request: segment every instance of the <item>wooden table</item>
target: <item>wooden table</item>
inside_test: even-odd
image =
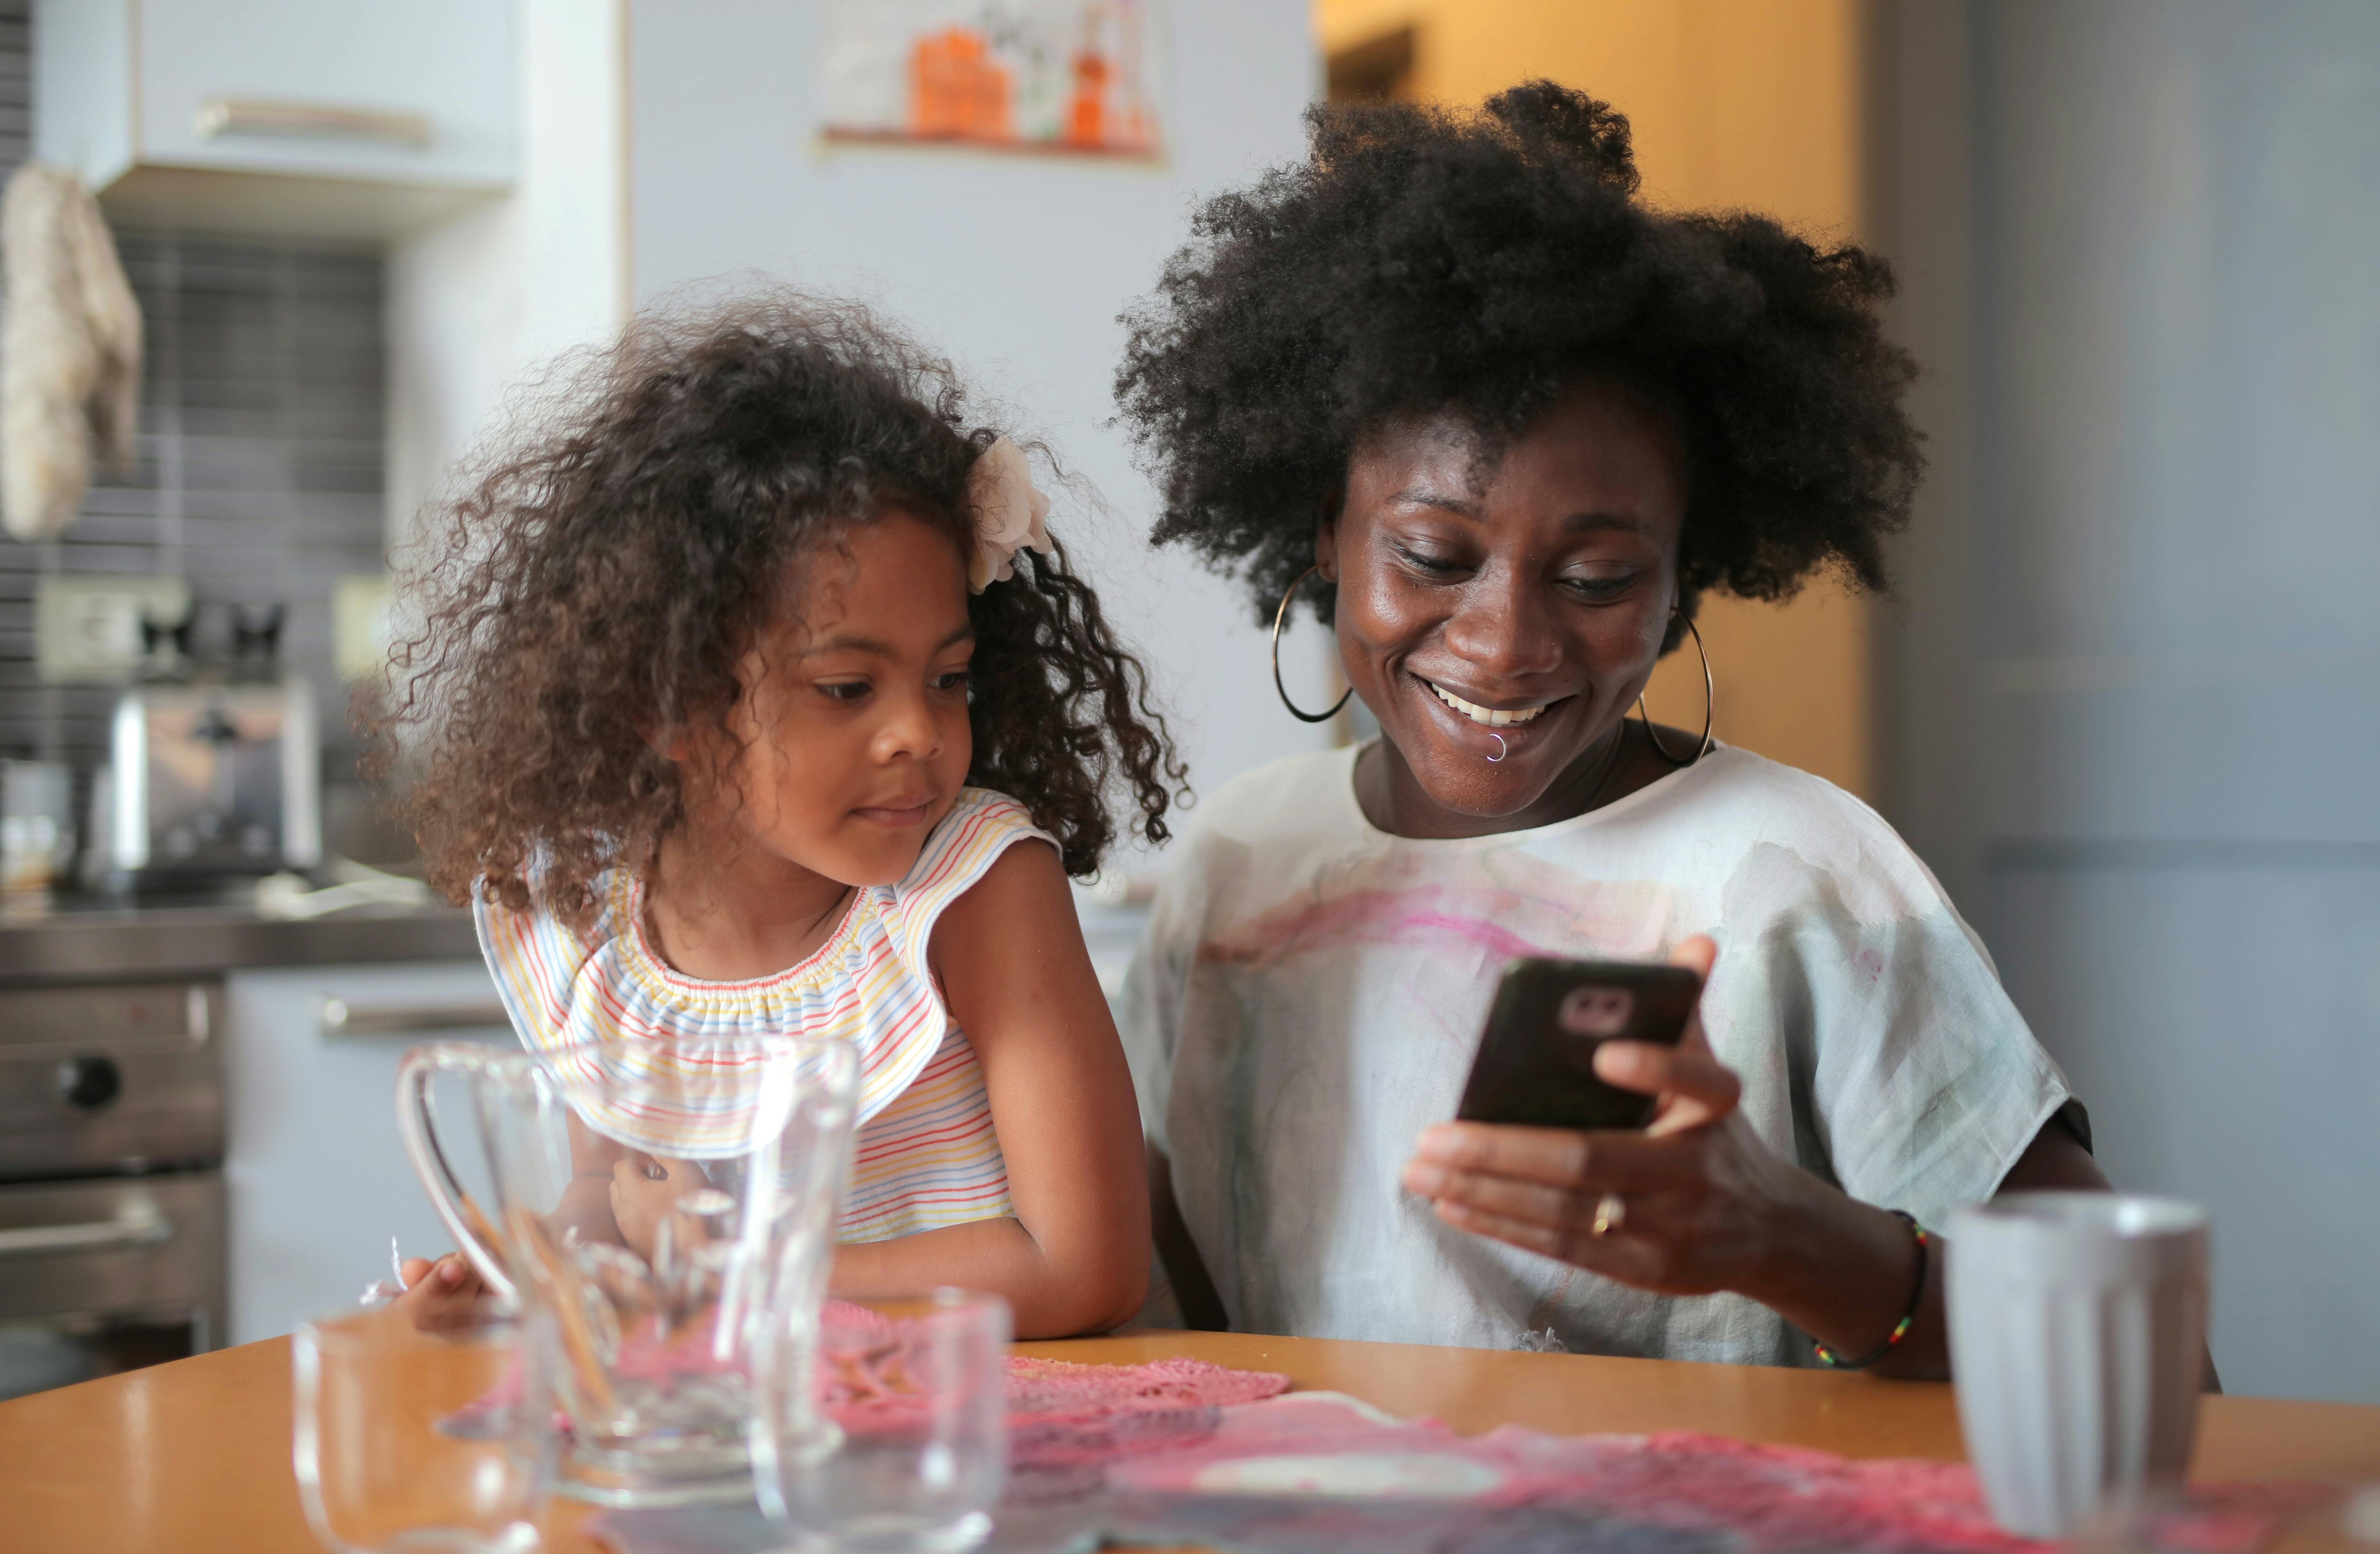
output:
[[[316,1546],[301,1517],[290,1465],[290,1365],[287,1340],[272,1340],[0,1404],[0,1550],[124,1554],[313,1554]],[[1432,1414],[1468,1433],[1509,1422],[1564,1433],[1692,1428],[1762,1442],[1803,1444],[1852,1455],[1958,1459],[1962,1451],[1949,1387],[1805,1371],[1220,1334],[1152,1333],[1020,1346],[1020,1352],[1081,1362],[1129,1364],[1184,1354],[1235,1367],[1285,1372],[1302,1388],[1344,1390],[1399,1415]],[[2206,1478],[2288,1477],[2380,1483],[2380,1408],[2225,1397],[2207,1400],[2194,1472]],[[588,1512],[574,1505],[559,1512],[555,1550],[585,1554],[598,1548],[578,1531]],[[2359,1547],[2335,1537],[2301,1534],[2286,1541],[2289,1549]]]

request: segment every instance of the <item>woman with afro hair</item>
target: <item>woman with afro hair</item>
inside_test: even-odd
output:
[[[1884,537],[1905,520],[1921,458],[1900,399],[1914,369],[1879,330],[1888,271],[1854,247],[1819,248],[1760,215],[1664,213],[1639,200],[1626,120],[1600,102],[1536,81],[1468,114],[1408,103],[1314,109],[1309,158],[1209,202],[1131,327],[1118,396],[1163,496],[1156,534],[1243,581],[1264,625],[1303,603],[1333,629],[1348,682],[1382,730],[1360,747],[1290,757],[1222,788],[1175,854],[1125,997],[1125,1035],[1143,1097],[1160,1246],[1188,1319],[1260,1332],[1945,1373],[1938,1226],[1951,1208],[2018,1187],[2102,1187],[2082,1111],[1932,875],[1876,813],[1820,779],[1642,717],[1640,696],[1661,654],[1701,650],[1692,619],[1707,589],[1774,601],[1822,570],[1879,587]],[[1698,1017],[1680,1048],[1609,1042],[1591,1060],[1604,1081],[1658,1099],[1647,1129],[1588,1132],[1451,1122],[1502,967],[1518,956],[1676,961],[1705,976]]]

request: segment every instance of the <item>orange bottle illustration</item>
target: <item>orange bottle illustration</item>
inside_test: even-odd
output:
[[[1114,70],[1107,57],[1094,46],[1078,51],[1072,62],[1074,86],[1067,115],[1066,140],[1074,145],[1089,148],[1103,146],[1108,139],[1106,92]]]
[[[991,57],[989,42],[973,29],[955,27],[917,38],[910,52],[910,133],[921,137],[1005,142],[1014,140],[1010,74]]]

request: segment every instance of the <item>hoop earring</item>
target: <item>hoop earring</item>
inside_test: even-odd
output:
[[[1277,612],[1271,636],[1271,659],[1272,675],[1280,699],[1293,716],[1306,723],[1321,723],[1330,721],[1343,708],[1353,693],[1352,686],[1328,711],[1318,714],[1303,710],[1291,699],[1282,680],[1279,661],[1279,639],[1288,609],[1303,584],[1321,570],[1318,564],[1300,576],[1286,593]]]
[[[1645,737],[1660,757],[1673,768],[1681,769],[1694,765],[1709,753],[1713,746],[1714,683],[1708,654],[1693,618],[1673,608],[1673,613],[1681,614],[1695,642],[1705,673],[1706,689],[1706,723],[1698,748],[1692,757],[1682,759],[1670,753],[1662,743],[1646,713],[1641,692],[1635,706]]]

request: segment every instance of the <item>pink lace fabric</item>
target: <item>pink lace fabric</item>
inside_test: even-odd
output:
[[[1259,1554],[2047,1554],[2054,1547],[2016,1537],[1996,1528],[1965,1464],[1914,1460],[1864,1460],[1691,1433],[1560,1437],[1513,1427],[1466,1439],[1433,1419],[1393,1421],[1344,1396],[1295,1393],[1236,1406],[1184,1401],[1281,1380],[1180,1361],[1124,1368],[1026,1362],[1011,1388],[1057,1381],[1052,1411],[1012,1413],[1014,1428],[1063,1423],[1072,1465],[1050,1462],[1014,1471],[982,1554],[1079,1554],[1092,1548],[1191,1545]],[[2337,1494],[2320,1485],[2201,1483],[2110,1545],[2143,1554],[2253,1554],[2295,1514]],[[768,1554],[784,1543],[754,1507],[607,1512],[591,1529],[616,1554]],[[1104,1414],[1072,1407],[1090,1396],[1121,1405]],[[1094,1422],[1126,1434],[1102,1451]],[[1139,1421],[1161,1422],[1146,1439],[1128,1436]],[[1167,1424],[1184,1414],[1204,1418],[1194,1429]]]
[[[1031,1484],[1035,1474],[1056,1475],[1038,1486],[1045,1496],[1078,1488],[1071,1470],[1093,1468],[1118,1459],[1189,1445],[1214,1434],[1223,1406],[1257,1402],[1287,1390],[1290,1382],[1283,1375],[1234,1370],[1197,1360],[1176,1358],[1127,1366],[1084,1364],[1012,1355],[1004,1362],[1011,1470]],[[829,1302],[821,1317],[825,1336],[819,1373],[819,1402],[846,1430],[896,1428],[923,1414],[924,1405],[903,1371],[908,1361],[895,1324],[875,1312],[842,1302]]]
[[[1097,1366],[1013,1356],[1008,1361],[1009,1438],[1014,1493],[1050,1498],[1075,1492],[1078,1480],[1118,1460],[1189,1447],[1211,1437],[1220,1425],[1222,1407],[1264,1400],[1287,1390],[1290,1378],[1277,1374],[1239,1371],[1196,1360],[1172,1359],[1129,1366]]]
[[[1208,1439],[1160,1455],[1111,1465],[1105,1475],[1105,1532],[1302,1554],[1567,1548],[1785,1554],[1812,1549],[1937,1554],[2027,1554],[2053,1547],[2003,1533],[1992,1522],[1971,1468],[1961,1463],[1891,1459],[1864,1460],[1687,1432],[1568,1438],[1510,1426],[1466,1439],[1435,1420],[1388,1421],[1345,1398],[1299,1394],[1230,1414]],[[2198,1485],[2133,1532],[2127,1548],[2245,1554],[2268,1543],[2291,1513],[2322,1502],[2332,1491],[2301,1483]]]
[[[1008,1402],[1012,1415],[1062,1415],[1220,1406],[1255,1402],[1285,1391],[1291,1383],[1285,1375],[1241,1371],[1183,1357],[1127,1366],[1091,1365],[1012,1355],[1008,1361]]]
[[[1213,1434],[1222,1406],[1256,1402],[1286,1391],[1291,1381],[1283,1375],[1236,1370],[1193,1359],[1176,1358],[1127,1366],[1086,1364],[1010,1355],[1005,1362],[1012,1468],[1065,1470],[1189,1444]],[[920,1408],[893,1377],[877,1375],[861,1355],[843,1355],[820,1366],[819,1401],[840,1423],[879,1428],[903,1422]],[[718,1369],[707,1322],[669,1336],[656,1329],[631,1335],[613,1368],[616,1373],[657,1380],[713,1373]],[[496,1388],[440,1424],[443,1433],[467,1439],[501,1432],[522,1392],[517,1359]],[[893,1325],[875,1312],[842,1302],[830,1302],[823,1316],[828,1329],[894,1336]],[[555,1427],[567,1433],[568,1417],[557,1411]]]

